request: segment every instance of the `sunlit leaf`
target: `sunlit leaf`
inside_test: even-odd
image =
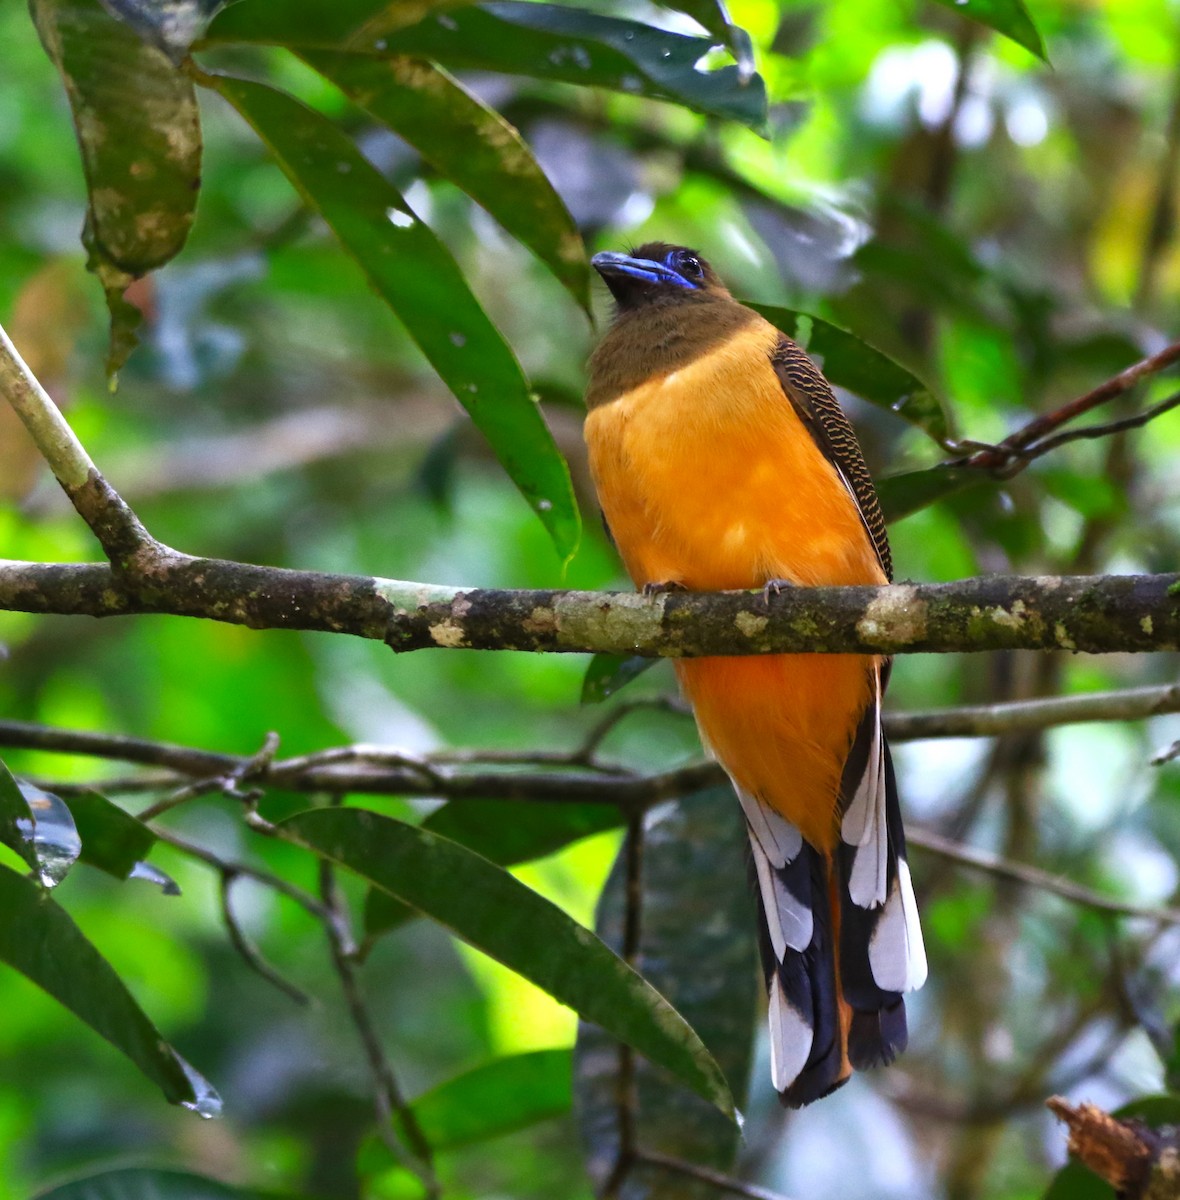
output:
[[[135,1167],[104,1171],[68,1182],[39,1193],[32,1200],[297,1200],[276,1193],[233,1187],[210,1178],[180,1171]]]
[[[0,924],[0,959],[27,977],[92,1028],[133,1061],[146,1076],[159,1086],[168,1100],[194,1109],[205,1117],[218,1114],[221,1104],[215,1092],[163,1039],[107,961],[84,936],[67,913],[36,883],[0,866],[0,909],[6,917]]]
[[[995,482],[985,473],[971,468],[939,466],[885,477],[876,481],[876,489],[886,521],[897,521],[939,500],[969,488]]]
[[[308,50],[301,56],[358,104],[412,145],[440,173],[463,190],[548,266],[584,309],[589,310],[589,265],[577,226],[516,129],[444,71],[423,59],[397,55],[386,59]]]
[[[278,828],[406,902],[619,1038],[627,1042],[729,1116],[733,1116],[733,1102],[721,1072],[689,1025],[662,996],[586,929],[502,869],[446,838],[369,811],[352,809],[320,809],[297,814],[282,822]]]
[[[567,467],[540,413],[514,355],[476,300],[451,255],[396,191],[330,121],[285,94],[261,84],[222,76],[214,84],[261,136],[292,183],[331,228],[486,437],[506,471],[543,521],[563,559],[573,553],[580,535],[580,520]]]
[[[998,32],[1019,44],[1041,59],[1047,61],[1043,40],[1023,0],[937,0],[935,1],[963,16],[980,23]]]
[[[818,363],[829,382],[899,416],[922,430],[940,444],[950,433],[947,416],[938,398],[910,371],[852,334],[818,317],[777,306],[749,303],[748,305],[802,346]]]
[[[108,370],[118,370],[134,346],[138,312],[122,298],[126,287],[135,279],[171,260],[182,248],[192,224],[200,180],[201,132],[193,85],[159,49],[144,42],[134,30],[110,14],[95,0],[31,0],[31,10],[43,44],[62,76],[73,113],[88,189],[88,208],[83,240],[89,253],[89,266],[103,285],[112,319]]]
[[[592,657],[583,679],[581,694],[581,704],[599,703],[611,696],[658,662],[657,658],[600,653]]]
[[[728,1079],[743,1088],[748,1078],[760,1000],[754,901],[749,888],[745,828],[735,796],[728,787],[714,787],[683,798],[648,814],[642,858],[643,903],[639,960],[645,971],[701,1034]],[[717,1169],[730,1170],[740,1144],[739,1130],[696,1097],[674,1087],[644,1064],[638,1064],[637,1140],[643,1147]],[[575,1092],[592,1177],[602,1183],[617,1159],[619,1140],[617,1108],[619,1057],[617,1044],[597,1028],[581,1027],[575,1057]],[[630,1200],[712,1200],[714,1188],[662,1172],[639,1168],[620,1194]],[[621,852],[600,901],[595,927],[607,943],[618,950],[622,946],[626,890],[625,855]]]
[[[568,1111],[571,1103],[571,1052],[567,1049],[546,1049],[500,1058],[451,1079],[414,1100],[411,1107],[429,1143],[438,1151],[478,1142],[523,1128]]]

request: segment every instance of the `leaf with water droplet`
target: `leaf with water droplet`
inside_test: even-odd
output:
[[[178,894],[180,889],[166,876],[142,862],[156,843],[156,836],[149,827],[98,792],[88,791],[71,797],[67,801],[82,842],[80,860],[119,879],[139,878],[158,883],[167,894]]]
[[[81,842],[70,811],[60,798],[29,783],[15,779],[0,760],[0,839],[25,860],[45,887],[51,888],[60,883],[79,856]]]
[[[34,881],[0,865],[0,952],[0,960],[24,975],[96,1031],[129,1058],[151,1080],[159,1086],[169,1101],[199,1109],[203,1115],[213,1115],[216,1106],[213,1089],[167,1044],[111,966],[52,897]]]
[[[126,878],[141,880],[155,884],[160,887],[164,895],[171,896],[178,896],[182,894],[180,886],[168,875],[151,864],[141,861],[134,864]]]

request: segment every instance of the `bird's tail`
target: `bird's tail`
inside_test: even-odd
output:
[[[861,725],[844,776],[844,801],[839,845],[831,855],[806,843],[794,825],[760,799],[737,789],[747,818],[759,904],[762,958],[768,991],[773,1081],[785,1106],[800,1107],[826,1095],[847,1080],[852,1071],[890,1063],[906,1047],[907,1033],[903,993],[921,986],[926,974],[926,962],[905,851],[892,766],[873,704]]]

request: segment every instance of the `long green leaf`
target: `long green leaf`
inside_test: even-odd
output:
[[[761,132],[766,127],[767,111],[765,83],[740,65],[702,72],[696,66],[714,44],[710,40],[668,32],[643,24],[574,8],[513,0],[447,9],[409,26],[400,7],[347,0],[343,15],[311,16],[302,22],[308,0],[271,0],[265,4],[243,4],[228,8],[208,30],[206,43],[258,42],[302,48],[345,49],[376,55],[403,54],[429,59],[452,69],[486,70],[598,87],[671,101],[707,115],[736,120]]]
[[[218,14],[197,46],[238,42],[338,49],[348,46],[353,38],[375,25],[386,31],[417,22],[434,9],[452,7],[461,0],[336,0],[330,3],[320,0],[255,0],[250,3],[234,3]]]
[[[969,488],[995,482],[986,473],[968,468],[940,466],[885,477],[877,481],[876,486],[883,512],[887,521],[897,521],[937,501]]]
[[[856,336],[818,317],[781,307],[746,302],[752,308],[798,343],[811,355],[820,361],[825,376],[832,384],[847,390],[877,406],[891,411],[922,430],[940,444],[950,435],[949,422],[940,401],[916,375]]]
[[[331,122],[286,94],[261,84],[223,76],[211,82],[260,135],[300,194],[321,215],[405,327],[487,439],[501,464],[543,521],[563,559],[570,557],[580,537],[580,519],[567,467],[541,415],[514,355],[476,300],[451,255],[394,189]]]
[[[1023,0],[935,0],[937,2],[961,15],[986,26],[1014,41],[1044,61],[1048,61],[1043,40]]]
[[[101,794],[90,792],[71,797],[68,803],[82,841],[81,860],[120,879],[128,879],[158,840],[152,830]]]
[[[414,1100],[411,1107],[427,1139],[437,1152],[499,1136],[566,1112],[571,1105],[571,1052],[567,1049],[546,1049],[500,1058],[451,1079]]]
[[[133,29],[107,12],[97,0],[31,0],[32,14],[45,49],[62,76],[73,113],[88,189],[88,210],[83,239],[90,256],[88,265],[103,285],[112,319],[109,370],[118,370],[134,346],[139,313],[122,298],[131,281],[169,261],[182,248],[192,225],[200,180],[201,132],[193,85],[156,46],[148,45]]]
[[[166,1098],[210,1117],[220,1111],[220,1100],[210,1086],[163,1039],[112,968],[69,917],[36,883],[0,866],[0,953],[0,959],[27,977],[91,1027],[135,1063],[144,1074],[161,1088]]]
[[[77,1179],[39,1193],[32,1200],[264,1200],[262,1193],[232,1187],[210,1178],[185,1172],[146,1168],[125,1168],[107,1171]]]
[[[753,47],[748,33],[731,22],[725,3],[721,0],[662,0],[662,6],[689,15],[703,27],[721,39],[730,49],[738,63],[740,69],[748,76],[754,71]]]
[[[731,1118],[734,1104],[723,1075],[694,1031],[662,996],[590,932],[502,869],[456,843],[425,830],[364,810],[319,808],[283,820],[278,829],[403,900],[628,1044],[668,1071]]]
[[[440,68],[423,59],[400,55],[385,59],[305,49],[300,56],[359,105],[417,149],[424,159],[490,213],[509,233],[531,249],[571,293],[577,302],[589,313],[589,268],[584,244],[573,219],[517,130]]]
[[[714,787],[679,799],[675,807],[648,818],[643,849],[640,960],[653,980],[701,1034],[728,1078],[743,1085],[748,1078],[760,1000],[757,965],[755,907],[747,880],[746,832],[737,802],[729,787]],[[636,1137],[641,1146],[705,1166],[729,1171],[739,1147],[740,1131],[695,1096],[677,1089],[641,1062],[636,1069]],[[582,1026],[575,1054],[575,1095],[592,1177],[601,1184],[616,1162],[619,1148],[618,1100],[620,1062],[617,1047],[598,1029]],[[640,1167],[622,1188],[619,1200],[710,1200],[716,1193],[712,1186]],[[599,904],[595,927],[609,946],[622,945],[627,886],[624,851],[616,863]]]

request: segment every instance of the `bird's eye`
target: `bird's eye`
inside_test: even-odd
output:
[[[672,266],[687,279],[694,280],[702,280],[704,275],[703,268],[700,260],[696,255],[685,252],[677,252],[673,257]]]

